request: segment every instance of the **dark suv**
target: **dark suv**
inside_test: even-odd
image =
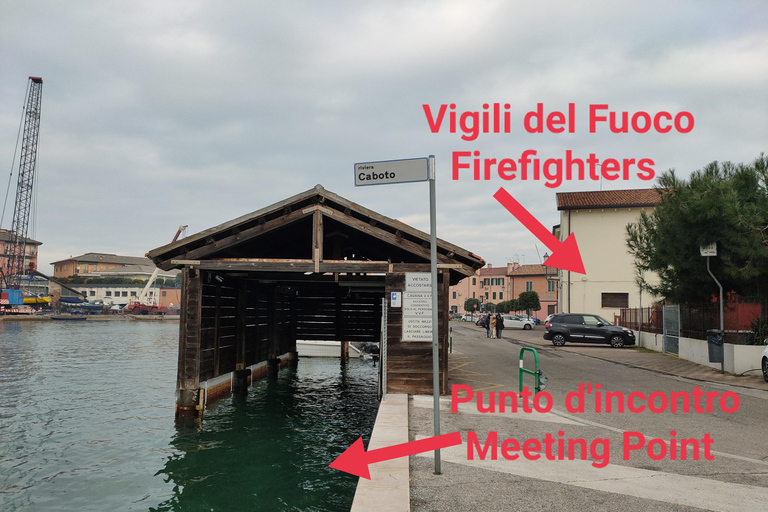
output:
[[[549,340],[556,346],[562,346],[567,342],[596,343],[609,343],[612,347],[620,348],[626,345],[635,345],[635,336],[632,330],[622,327],[613,325],[608,321],[598,315],[569,313],[554,314],[545,325],[544,339]]]

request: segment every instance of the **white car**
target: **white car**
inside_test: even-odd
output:
[[[527,330],[533,329],[534,323],[532,320],[526,318],[522,318],[518,316],[506,315],[502,315],[503,320],[505,328],[517,328]]]
[[[767,345],[762,354],[761,363],[761,367],[763,376],[766,381],[768,381],[768,347]],[[765,339],[766,343],[768,344],[768,339]]]

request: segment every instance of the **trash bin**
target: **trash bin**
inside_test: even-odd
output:
[[[724,363],[723,335],[720,330],[707,330],[707,336],[708,346],[709,362],[716,363]]]

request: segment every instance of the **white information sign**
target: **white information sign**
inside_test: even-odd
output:
[[[423,292],[431,294],[432,286],[431,277],[431,273],[423,272],[414,272],[412,273],[406,273],[405,286],[405,291],[410,292]]]
[[[403,341],[432,341],[432,286],[431,273],[405,273],[405,290],[403,294]]]
[[[385,184],[428,181],[428,158],[416,158],[411,159],[356,163],[354,164],[355,182],[355,186],[361,186]]]
[[[427,317],[407,317],[403,316],[403,341],[417,341],[432,342],[432,321],[431,316]]]
[[[700,250],[701,256],[717,256],[717,244],[718,243],[714,242],[710,244],[701,245]]]
[[[404,292],[403,297],[403,315],[413,317],[427,317],[431,318],[432,306],[432,301],[431,294],[420,292]]]

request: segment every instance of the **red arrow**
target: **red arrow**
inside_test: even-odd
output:
[[[452,433],[373,450],[366,452],[361,438],[359,438],[330,464],[329,467],[370,480],[369,464],[453,446],[461,444],[462,440],[459,432]]]
[[[493,197],[500,203],[514,216],[539,240],[552,251],[552,255],[543,263],[546,265],[582,274],[586,274],[575,236],[572,232],[562,243],[504,189],[500,188]]]

